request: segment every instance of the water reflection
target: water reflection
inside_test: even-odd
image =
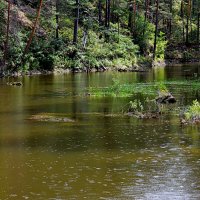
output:
[[[143,73],[115,73],[71,74],[56,76],[51,75],[19,78],[24,83],[24,87],[11,87],[6,85],[7,79],[1,80],[0,97],[1,95],[0,110],[0,199],[123,199],[200,199],[200,193],[200,143],[199,126],[187,127],[180,127],[177,116],[169,112],[166,117],[156,120],[141,120],[119,114],[121,107],[131,100],[131,98],[94,98],[81,95],[87,88],[96,86],[103,87],[110,85],[113,77],[118,77],[122,83],[161,81],[172,79],[181,79],[185,77],[194,78],[194,74],[199,72],[199,66],[186,68],[179,67],[163,68]],[[55,113],[75,120],[75,123],[58,123],[34,121],[28,120],[32,115],[39,113]],[[174,93],[182,105],[189,104],[194,99],[199,97],[199,91],[195,93],[188,88],[180,88]],[[136,96],[143,101],[144,96]]]

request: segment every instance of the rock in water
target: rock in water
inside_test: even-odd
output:
[[[167,103],[171,104],[176,103],[176,99],[175,98],[172,94],[168,92],[169,93],[160,94],[159,92],[159,97],[156,98],[156,102],[162,104],[167,104]]]
[[[32,120],[44,122],[75,122],[75,121],[66,117],[56,116],[55,114],[51,113],[40,113],[33,115],[29,118],[27,119]]]
[[[14,86],[22,86],[23,85],[22,82],[8,82],[7,85]]]

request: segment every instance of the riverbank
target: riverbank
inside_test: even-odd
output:
[[[51,74],[57,74],[76,73],[80,73],[99,72],[113,71],[124,72],[143,72],[147,71],[152,67],[148,64],[144,65],[144,64],[142,65],[135,65],[131,67],[124,66],[112,67],[103,67],[94,68],[96,67],[91,68],[83,67],[77,68],[79,67],[73,68],[66,68],[56,67],[51,70],[43,70],[45,69],[37,70],[29,70],[25,71],[21,70],[17,71],[9,71],[9,70],[0,74],[0,78],[7,77],[11,77],[28,76],[39,75],[44,74],[42,75]]]
[[[45,69],[39,70],[34,70],[22,71],[22,70],[11,72],[12,71],[7,71],[3,73],[0,74],[0,78],[7,77],[11,77],[30,76],[40,75],[57,74],[77,73],[89,73],[113,71],[124,72],[146,72],[155,67],[163,67],[172,66],[176,67],[181,66],[185,66],[189,65],[191,66],[200,65],[200,60],[192,62],[183,62],[185,63],[180,62],[180,60],[176,59],[178,60],[169,60],[159,61],[153,62],[151,66],[149,64],[145,66],[146,65],[139,65],[141,66],[136,65],[132,67],[123,67],[125,66],[119,67],[107,67],[93,68],[89,68],[89,69],[85,67],[81,68],[64,68],[56,67],[52,70],[43,70]]]

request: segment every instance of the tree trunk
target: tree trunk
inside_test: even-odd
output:
[[[59,19],[58,6],[58,0],[56,0],[56,39],[59,39]]]
[[[200,27],[200,13],[198,13],[197,26],[197,43],[199,46],[199,41]]]
[[[143,37],[146,31],[146,26],[147,20],[149,17],[149,0],[145,0],[145,17],[144,22],[143,35]]]
[[[145,22],[146,22],[149,16],[148,17],[149,13],[149,0],[145,0],[145,8],[146,6],[145,13]]]
[[[110,0],[106,0],[106,6],[105,19],[105,27],[109,29],[110,25]]]
[[[189,43],[189,16],[187,16],[186,25],[186,45],[190,44]]]
[[[23,56],[24,57],[26,53],[27,53],[32,41],[35,34],[35,33],[39,19],[41,11],[42,5],[43,0],[40,0],[39,2],[39,6],[37,12],[37,14],[34,25],[33,26],[32,31],[30,35],[24,51]]]
[[[155,27],[154,42],[153,56],[153,60],[155,60],[156,56],[156,52],[157,42],[158,28],[158,19],[159,5],[159,0],[156,0],[156,18]]]
[[[134,0],[133,5],[133,28],[132,33],[134,34],[136,27],[136,0]]]
[[[170,18],[169,27],[169,40],[171,38],[172,30],[172,18]],[[173,2],[172,1],[174,0],[170,0],[170,13],[172,16]]]
[[[99,0],[98,3],[98,18],[99,24],[101,27],[102,23],[102,0]]]
[[[6,25],[7,23],[6,34],[5,44],[4,51],[4,66],[5,66],[7,58],[8,50],[9,35],[10,25],[10,16],[11,4],[10,0],[8,0],[7,15],[7,20]]]
[[[128,7],[129,6],[128,10],[129,9],[128,23],[128,26],[131,32],[132,32],[133,24],[133,6],[130,0]]]
[[[185,42],[185,29],[184,16],[184,1],[182,0],[181,3],[181,11],[182,25],[182,40],[184,44]]]
[[[187,10],[187,14],[186,29],[186,45],[190,44],[189,43],[189,20],[191,16],[191,8],[192,4],[191,0],[188,0]]]
[[[78,40],[78,33],[79,19],[79,0],[76,0],[76,9],[75,14],[74,27],[73,42],[73,44],[77,44]]]

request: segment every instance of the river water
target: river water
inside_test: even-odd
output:
[[[87,199],[91,200],[104,199],[114,200],[139,199],[184,199],[200,199],[200,126],[180,126],[178,116],[170,112],[158,119],[139,119],[119,114],[122,107],[129,102],[131,98],[95,97],[83,95],[89,87],[104,87],[112,84],[112,79],[115,75],[123,83],[139,82],[144,83],[155,81],[194,79],[200,75],[200,66],[187,66],[185,67],[172,67],[157,69],[148,72],[136,73],[117,73],[110,72],[104,73],[52,75],[16,78],[8,78],[0,80],[0,200],[8,199],[67,200]],[[184,87],[175,89],[171,85],[171,89],[178,101],[179,105],[189,105],[195,99],[200,100],[198,89],[194,91]],[[71,119],[75,122],[64,122],[42,121],[32,120],[32,116],[45,114],[43,113],[51,113]],[[5,85],[10,81],[23,81],[23,87],[16,87]],[[139,94],[138,98],[142,98]]]

